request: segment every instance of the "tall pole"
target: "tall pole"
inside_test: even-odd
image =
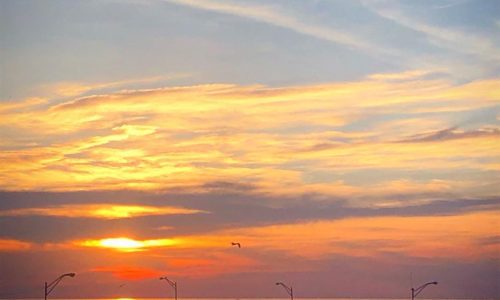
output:
[[[175,300],[177,300],[178,297],[177,292],[177,282],[173,281],[169,279],[165,276],[166,277],[161,277],[158,279],[163,280],[167,281],[167,282],[174,290],[174,294]]]
[[[411,288],[411,299],[414,300],[415,296],[414,294],[415,290],[414,288]]]
[[[47,300],[47,290],[48,286],[46,281],[45,284],[45,291],[44,296],[45,294],[45,300]]]

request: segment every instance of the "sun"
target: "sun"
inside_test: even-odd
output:
[[[173,246],[179,243],[179,241],[174,239],[164,239],[142,240],[135,240],[130,238],[124,237],[118,237],[114,238],[108,238],[96,240],[87,240],[78,244],[88,247],[93,247],[113,249],[118,251],[125,252],[131,252],[144,251],[148,249],[148,248],[159,247]]]
[[[100,246],[109,248],[122,249],[139,249],[144,247],[144,243],[140,241],[135,240],[121,237],[122,238],[114,238],[104,239],[99,241],[100,245]]]
[[[119,237],[115,238],[109,238],[97,240],[89,240],[82,243],[82,245],[89,247],[109,248],[125,252],[131,252],[142,251],[145,246],[144,242],[124,237]]]

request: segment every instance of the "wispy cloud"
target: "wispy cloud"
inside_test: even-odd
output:
[[[428,37],[428,41],[440,47],[456,52],[473,55],[480,59],[486,59],[498,63],[500,60],[500,51],[489,37],[481,35],[477,33],[473,34],[450,28],[445,28],[422,21],[410,16],[410,14],[404,12],[400,7],[399,3],[392,1],[377,2],[373,1],[362,1],[366,6],[382,17],[386,18],[406,27],[424,34]],[[450,3],[451,5],[460,3]]]
[[[153,269],[138,266],[122,265],[123,266],[101,267],[95,267],[89,271],[94,272],[111,273],[115,277],[122,280],[139,280],[144,279],[157,278],[163,274],[161,271]]]
[[[33,246],[33,244],[29,242],[16,240],[12,239],[4,239],[0,238],[0,252],[4,251],[6,252],[25,251],[30,250]]]
[[[342,30],[318,24],[312,24],[290,14],[286,14],[283,9],[277,9],[270,5],[241,4],[235,2],[203,0],[204,1],[192,0],[164,0],[165,2],[192,7],[198,9],[206,10],[241,17],[268,24],[284,28],[325,41],[341,44],[352,48],[362,50],[371,53],[390,55],[401,55],[396,49],[385,48],[379,44],[374,44],[369,42],[364,38]]]
[[[440,4],[442,3],[437,4],[433,6],[436,9],[445,9],[453,7],[460,5],[462,5],[470,1],[471,0],[450,0]]]
[[[146,78],[129,79],[110,82],[101,82],[89,83],[69,81],[65,82],[60,82],[52,84],[46,84],[39,87],[40,93],[45,95],[48,97],[75,97],[86,93],[112,89],[123,89],[132,86],[138,86],[151,83],[165,82],[169,80],[189,77],[189,74],[174,74],[176,75],[161,76],[157,76]]]
[[[24,208],[0,211],[0,216],[31,216],[35,215],[55,217],[82,218],[117,219],[156,215],[167,215],[190,214],[202,213],[204,211],[175,207],[166,207],[135,205],[118,205],[102,204],[72,205],[66,205],[32,208]]]
[[[60,190],[138,189],[155,190],[182,188],[193,191],[214,189],[214,182],[237,184],[265,193],[318,193],[328,195],[358,194],[358,190],[374,191],[378,188],[348,184],[338,178],[327,179],[318,173],[337,171],[348,172],[356,170],[387,169],[402,172],[421,169],[423,160],[429,163],[428,170],[473,169],[477,172],[497,169],[494,161],[496,140],[493,134],[459,135],[426,143],[393,143],[412,137],[422,136],[454,125],[454,114],[496,107],[499,98],[499,80],[485,80],[459,85],[440,79],[428,78],[424,70],[398,74],[375,74],[361,81],[277,88],[216,84],[129,91],[79,98],[52,106],[1,114],[0,126],[24,133],[23,141],[31,135],[30,144],[17,150],[6,149],[0,152],[0,185],[3,189]],[[470,183],[448,182],[449,186],[465,192]],[[21,143],[16,134],[9,134],[5,140],[11,144]],[[482,128],[495,128],[487,119]],[[32,143],[43,137],[39,145]],[[406,112],[404,116],[396,117],[402,111]],[[453,149],[461,149],[460,155]]]
[[[496,128],[481,128],[476,130],[468,131],[460,130],[455,127],[450,127],[452,128],[448,128],[434,132],[416,135],[403,140],[400,142],[426,142],[439,141],[453,139],[468,138],[472,138],[486,136],[491,136],[492,138],[496,138],[500,137],[500,129]]]

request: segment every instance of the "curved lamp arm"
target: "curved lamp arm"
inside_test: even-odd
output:
[[[73,273],[67,273],[65,274],[64,274],[55,279],[54,281],[47,285],[46,294],[45,296],[48,296],[55,288],[64,277],[73,277],[77,274]]]
[[[414,297],[418,296],[427,286],[432,285],[436,285],[439,283],[435,281],[434,282],[430,282],[426,283],[419,287],[415,289],[412,288],[413,296]]]
[[[169,279],[165,276],[166,277],[161,277],[158,279],[162,280],[166,280],[174,289],[177,285],[177,283],[176,282]]]
[[[285,285],[285,284],[281,282],[277,282],[276,285],[278,285],[282,286],[291,297],[293,297],[293,291],[292,287],[289,287]]]

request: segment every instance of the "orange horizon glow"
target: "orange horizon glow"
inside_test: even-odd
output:
[[[120,266],[100,267],[95,267],[90,270],[91,272],[108,273],[117,278],[124,280],[139,280],[146,279],[157,278],[163,274],[160,271],[149,268],[133,266],[119,265]]]
[[[293,224],[251,227],[217,231],[203,235],[190,235],[167,239],[138,240],[124,237],[87,240],[76,244],[80,246],[107,249],[123,252],[137,252],[167,247],[173,250],[193,251],[199,253],[210,249],[220,251],[228,249],[229,241],[234,240],[243,241],[243,249],[283,251],[288,254],[318,259],[326,255],[337,254],[364,257],[377,257],[387,253],[395,253],[417,257],[454,257],[471,260],[481,257],[494,257],[500,247],[493,245],[479,247],[480,240],[494,237],[499,223],[500,211],[489,211],[447,216],[407,216],[403,217],[389,216],[357,218],[353,217],[339,220],[307,222]],[[171,264],[189,266],[192,262],[201,266],[207,263],[207,260],[179,259],[171,258]],[[365,247],[373,242],[377,246]],[[446,227],[446,231],[438,230]]]

